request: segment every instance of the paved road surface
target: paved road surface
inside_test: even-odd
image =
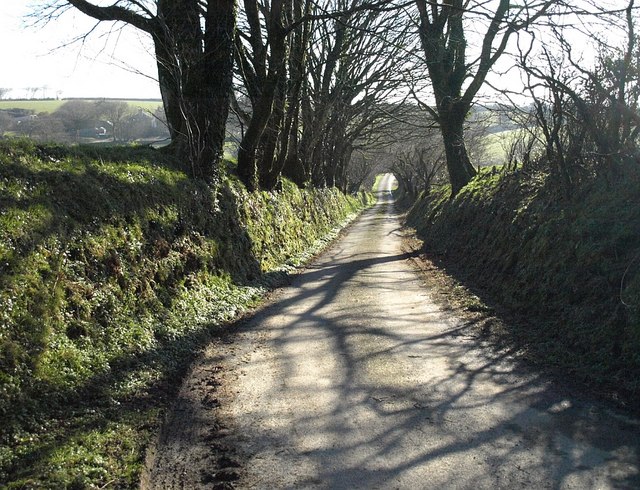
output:
[[[481,345],[472,328],[436,307],[401,247],[400,227],[388,190],[392,177],[384,179],[379,204],[364,214],[346,235],[234,335],[231,344],[212,346],[182,390],[181,399],[160,440],[147,486],[158,488],[212,488],[212,482],[235,478],[235,461],[242,461],[241,480],[233,482],[236,488],[409,489],[581,489],[640,488],[640,424],[605,407],[572,396],[566,390],[521,367],[507,355]],[[226,448],[233,457],[219,456],[218,450]]]

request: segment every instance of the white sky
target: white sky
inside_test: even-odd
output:
[[[62,98],[75,97],[149,98],[160,98],[154,60],[150,51],[151,43],[149,37],[130,27],[107,35],[110,23],[101,23],[85,44],[77,43],[64,47],[60,47],[92,29],[96,22],[75,9],[71,9],[60,18],[42,27],[30,27],[26,15],[34,10],[33,4],[43,0],[0,0],[0,49],[2,64],[0,72],[0,87],[13,89],[7,97],[18,98],[34,96],[38,98],[58,96]],[[504,74],[489,77],[499,81],[504,82]],[[29,88],[39,88],[34,94]]]
[[[77,11],[70,11],[61,18],[43,27],[28,27],[31,20],[24,17],[31,11],[33,2],[26,0],[0,0],[0,47],[2,66],[0,73],[0,87],[13,89],[6,97],[13,98],[30,97],[30,87],[39,88],[35,98],[59,96],[63,98],[74,97],[150,98],[160,98],[153,55],[149,52],[150,40],[131,27],[106,37],[107,25],[101,26],[83,46],[79,43],[56,49],[88,31],[94,26],[95,22]],[[133,69],[142,73],[132,73]]]

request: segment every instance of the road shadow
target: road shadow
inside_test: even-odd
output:
[[[260,312],[255,318],[238,327],[240,333],[265,328],[272,334],[272,355],[253,366],[254,371],[264,373],[266,390],[262,396],[277,406],[285,399],[301,401],[288,410],[299,413],[287,424],[270,422],[268,429],[254,421],[273,418],[276,408],[255,404],[237,423],[249,465],[276,467],[259,483],[252,483],[250,488],[515,488],[640,488],[639,454],[640,424],[609,407],[579,396],[519,360],[516,347],[498,347],[488,344],[475,320],[462,321],[436,308],[419,308],[405,302],[397,320],[377,299],[393,290],[395,295],[421,287],[408,279],[406,261],[416,253],[397,253],[374,257],[368,253],[344,254],[346,245],[341,244],[296,278],[290,293]],[[394,218],[386,203],[362,217],[374,225]],[[326,363],[332,378],[314,376],[308,365]],[[303,480],[288,479],[286,468],[300,468]],[[309,399],[317,400],[312,410],[301,402]],[[434,361],[441,366],[437,372],[430,371]],[[357,307],[361,300],[366,308]]]

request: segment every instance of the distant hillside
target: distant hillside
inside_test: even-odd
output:
[[[169,141],[169,133],[165,121],[163,107],[161,101],[144,100],[97,99],[66,99],[62,100],[10,100],[0,101],[0,137],[23,137],[42,142],[101,144],[109,143],[162,144]]]
[[[41,100],[31,99],[16,99],[0,100],[0,110],[21,109],[32,111],[37,114],[40,113],[51,113],[58,109],[64,102],[71,100],[99,101],[103,100],[116,101],[121,101],[126,102],[133,107],[138,107],[144,110],[153,111],[162,106],[162,101],[158,99],[126,99],[92,98],[70,98],[68,99],[45,99]]]

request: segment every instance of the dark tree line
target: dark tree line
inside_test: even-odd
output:
[[[45,112],[37,114],[29,110],[13,109],[0,111],[0,136],[9,131],[40,141],[77,142],[82,138],[100,139],[120,143],[124,143],[141,139],[152,139],[161,141],[167,138],[166,124],[163,111],[160,107],[153,113],[131,106],[126,101],[110,100],[89,101],[80,99],[72,99],[63,103],[52,113]]]

